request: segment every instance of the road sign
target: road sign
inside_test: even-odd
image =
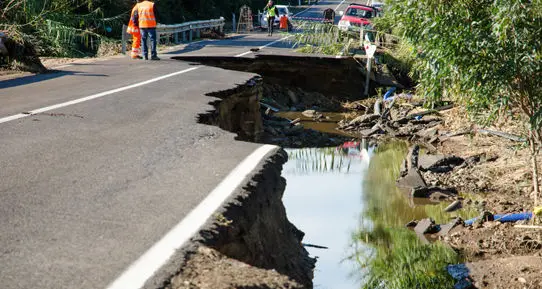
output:
[[[376,50],[376,45],[370,44],[365,44],[364,46],[366,53],[367,57],[369,58],[373,58],[374,54]]]

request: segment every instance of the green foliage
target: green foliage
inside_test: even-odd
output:
[[[389,0],[385,16],[387,23],[394,23],[395,31],[417,50],[417,63],[414,67],[419,78],[418,92],[424,95],[429,102],[434,102],[443,98],[454,97],[463,101],[469,111],[480,120],[491,121],[511,107],[519,109],[529,116],[534,129],[539,131],[541,122],[542,88],[539,83],[542,73],[542,59],[540,34],[542,36],[542,1],[508,0],[465,0],[447,1],[425,0],[416,1],[406,0]]]
[[[307,53],[322,54],[329,55],[348,54],[350,49],[359,43],[359,36],[357,41],[355,40],[359,32],[352,32],[346,33],[339,31],[338,27],[334,25],[305,21],[296,21],[295,25],[299,33],[293,34],[293,39],[292,41],[295,47],[298,47],[300,52]]]
[[[120,38],[122,25],[128,23],[130,11],[135,4],[136,0],[5,0],[0,2],[0,30],[6,30],[22,42],[22,37],[33,40],[24,43],[33,43],[37,51],[42,55],[71,56],[83,56],[94,55],[102,42],[111,42],[110,38]],[[232,13],[238,14],[241,5],[249,5],[255,13],[266,5],[267,0],[232,0],[228,1],[210,0],[157,0],[156,4],[160,14],[159,22],[165,24],[181,23],[187,21],[216,18],[222,16],[230,20]],[[275,1],[279,4],[288,4],[289,1]]]
[[[425,245],[421,243],[417,236],[407,229],[401,228],[386,229],[380,228],[364,236],[364,238],[368,238],[374,249],[370,255],[365,258],[362,258],[367,274],[362,288],[371,289],[379,288],[394,289],[432,288],[437,289],[447,289],[453,287],[454,279],[446,273],[446,266],[450,264],[455,264],[459,261],[456,253],[451,249],[440,243],[436,243]]]
[[[33,39],[32,43],[40,54],[45,55],[72,56],[85,56],[96,52],[101,41],[107,40],[108,33],[106,27],[119,31],[127,15],[123,13],[112,17],[105,17],[104,9],[94,7],[99,1],[85,0],[54,0],[50,1],[42,0],[25,0],[21,1],[7,1],[0,2],[0,7],[4,12],[0,15],[3,19],[0,29],[7,30],[9,35],[21,44],[23,39]]]

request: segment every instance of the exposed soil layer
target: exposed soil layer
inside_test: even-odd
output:
[[[281,199],[286,185],[285,179],[281,177],[282,166],[287,160],[286,152],[278,149],[255,174],[249,177],[239,192],[233,196],[227,202],[214,216],[193,240],[195,244],[192,249],[184,254],[184,262],[162,287],[170,289],[185,288],[213,288],[263,288],[312,288],[313,271],[316,260],[310,257],[301,242],[304,234],[288,221]]]
[[[172,58],[178,60],[201,63],[207,65],[233,70],[256,73],[264,77],[267,82],[289,87],[297,87],[306,91],[318,92],[332,98],[351,99],[359,99],[364,91],[366,71],[364,65],[352,58],[345,58],[306,56],[292,56],[257,54],[255,58],[213,56],[178,56]],[[402,86],[392,78],[371,74],[370,90],[374,93],[377,86]]]
[[[241,288],[245,289],[254,288],[268,288],[285,289],[304,288],[302,285],[287,277],[273,270],[269,270],[258,268],[228,257],[213,249],[203,246],[201,246],[185,265],[182,274],[174,277],[166,288],[171,289],[222,289]]]

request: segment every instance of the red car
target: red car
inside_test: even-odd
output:
[[[340,11],[341,18],[338,25],[338,28],[343,31],[356,30],[363,26],[367,25],[371,23],[369,19],[377,16],[377,11],[374,7],[363,5],[356,4],[352,4],[344,11],[346,12]]]

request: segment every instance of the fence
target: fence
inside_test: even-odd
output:
[[[225,20],[222,16],[220,19],[216,19],[199,21],[195,21],[178,24],[171,25],[167,25],[159,24],[156,29],[157,31],[157,39],[159,40],[161,35],[173,35],[173,39],[175,44],[182,42],[192,41],[193,38],[199,38],[202,30],[207,29],[216,29],[223,33]],[[123,24],[122,35],[122,53],[125,54],[126,50],[127,40],[131,39],[131,35],[126,32],[127,26]]]

